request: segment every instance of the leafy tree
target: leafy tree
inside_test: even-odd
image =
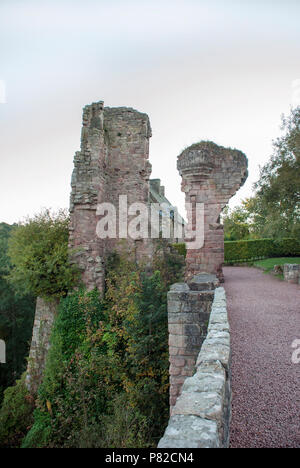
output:
[[[68,237],[68,228],[69,220],[67,215],[63,210],[56,214],[52,214],[48,209],[31,219],[27,219],[24,223],[18,225],[13,231],[9,243],[8,253],[13,267],[9,274],[9,278],[12,284],[24,291],[29,292],[35,296],[40,296],[44,298],[65,296],[70,288],[72,289],[78,278],[78,273],[74,265],[69,262]]]
[[[231,241],[242,240],[250,238],[251,225],[249,218],[249,212],[247,209],[248,200],[244,200],[241,205],[234,208],[232,210],[227,206],[224,211],[222,215],[222,220],[224,227],[224,235],[225,241]]]
[[[300,107],[293,109],[288,117],[282,116],[282,127],[283,135],[273,142],[274,152],[269,162],[261,168],[259,181],[255,184],[256,195],[250,201],[249,208],[253,214],[253,218],[256,231],[262,237],[300,237]]]
[[[30,295],[20,295],[7,280],[6,277],[12,268],[7,253],[9,237],[14,227],[1,222],[0,227],[0,338],[6,342],[6,364],[0,364],[0,403],[4,389],[14,384],[16,380],[20,377],[26,366],[26,358],[28,354],[33,324],[35,305],[35,299]]]

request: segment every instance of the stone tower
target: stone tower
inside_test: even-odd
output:
[[[128,205],[137,202],[149,204],[149,179],[151,172],[151,165],[148,160],[149,156],[149,139],[151,135],[151,129],[148,116],[133,109],[124,107],[116,108],[104,107],[102,101],[86,106],[83,111],[83,120],[81,138],[81,150],[75,154],[71,186],[70,213],[71,218],[70,229],[70,246],[74,251],[74,259],[82,271],[82,280],[89,290],[96,287],[101,291],[103,290],[105,270],[105,256],[120,245],[117,240],[119,236],[118,209],[117,213],[117,225],[116,239],[100,239],[96,233],[97,224],[101,217],[97,213],[97,206],[102,203],[112,203],[117,209],[119,204],[119,196],[126,194]],[[133,240],[128,237],[126,242],[132,243],[131,250],[135,251],[137,258],[150,256],[150,244],[147,239]],[[120,233],[120,237],[126,237],[126,233]]]

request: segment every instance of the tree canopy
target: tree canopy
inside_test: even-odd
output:
[[[300,107],[291,110],[287,117],[282,116],[282,135],[273,142],[273,153],[269,161],[260,168],[260,178],[254,185],[255,195],[241,202],[241,206],[225,211],[223,217],[226,240],[235,240],[251,238],[280,238],[289,237],[300,238]]]
[[[62,210],[57,213],[51,213],[48,209],[29,219],[15,227],[9,240],[8,253],[13,267],[9,274],[9,280],[21,290],[29,292],[35,296],[40,296],[44,298],[65,296],[69,289],[73,288],[78,277],[78,273],[74,265],[69,262],[68,235],[68,229],[69,219],[67,213]]]
[[[6,344],[6,364],[0,365],[0,401],[1,401],[3,390],[7,387],[14,384],[15,380],[20,377],[26,365],[26,358],[28,354],[32,330],[35,305],[35,301],[33,297],[28,294],[20,296],[11,284],[7,281],[6,276],[10,273],[11,265],[7,253],[9,237],[15,227],[4,223],[0,223],[0,338],[4,340]]]

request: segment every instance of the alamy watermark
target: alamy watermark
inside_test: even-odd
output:
[[[4,341],[5,340],[0,339],[0,364],[5,364],[6,362],[6,345]]]
[[[292,354],[292,358],[291,359],[293,364],[299,364],[300,362],[300,339],[295,339],[291,345],[292,348],[295,348],[295,350]]]
[[[149,204],[138,202],[128,205],[127,195],[120,195],[117,208],[114,204],[106,202],[98,204],[96,213],[99,218],[96,229],[97,236],[102,239],[123,239],[130,238],[134,240],[151,238],[180,239],[185,238],[187,249],[200,249],[204,244],[204,203],[186,203],[186,207],[188,222],[186,226],[178,212],[178,208],[165,203],[153,203]]]

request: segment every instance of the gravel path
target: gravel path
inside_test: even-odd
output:
[[[300,448],[300,364],[292,364],[292,342],[296,339],[300,339],[300,286],[281,281],[254,268],[244,267],[225,267],[224,272],[230,324],[231,328],[232,362],[232,388],[233,392],[231,434],[231,448],[261,447]]]

